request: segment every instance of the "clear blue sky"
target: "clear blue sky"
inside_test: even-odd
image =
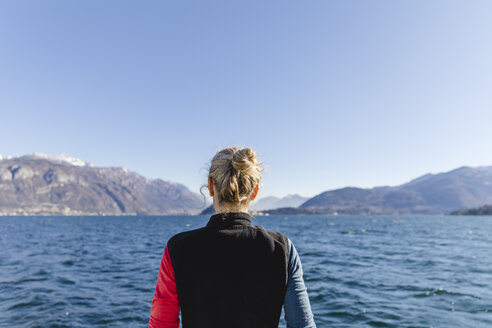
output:
[[[463,165],[479,166],[492,164],[492,1],[427,1],[314,1],[61,1],[0,1],[0,154],[16,156],[34,152],[56,154],[61,152],[92,162],[98,166],[123,166],[146,176],[179,182],[196,191],[206,178],[205,167],[216,150],[228,145],[251,146],[261,155],[266,167],[263,184],[263,196],[297,193],[308,197],[326,190],[349,185],[365,187],[399,184],[425,173],[446,171]]]

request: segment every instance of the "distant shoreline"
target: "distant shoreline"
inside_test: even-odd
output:
[[[455,215],[476,216],[492,216],[492,205],[486,205],[478,208],[464,209],[463,209],[452,212],[450,215]]]
[[[437,216],[447,216],[451,217],[466,216],[470,217],[473,216],[477,217],[482,216],[492,216],[492,213],[483,214],[467,213],[468,210],[460,210],[452,213],[420,213],[416,214],[414,213],[398,214],[378,213],[380,214],[372,213],[268,213],[271,211],[253,212],[255,211],[250,212],[252,217],[286,216],[300,217],[307,216],[347,217],[355,216],[368,217],[386,217],[390,216],[395,217],[406,217],[410,216],[414,217]],[[187,216],[185,217],[202,216],[209,217],[214,214],[197,213],[197,214],[182,213],[168,214],[170,213],[162,214],[137,214],[133,213],[129,214],[105,214],[95,213],[73,214],[46,213],[40,214],[29,213],[23,214],[4,214],[0,214],[0,218],[13,217],[65,217],[69,218],[74,217],[164,217]]]

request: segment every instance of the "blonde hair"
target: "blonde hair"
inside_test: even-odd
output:
[[[256,153],[250,148],[246,148],[240,149],[236,147],[230,147],[218,151],[212,159],[209,171],[209,177],[213,180],[220,202],[225,202],[234,203],[248,201],[250,199],[255,187],[260,183],[262,176],[262,166],[257,157]]]

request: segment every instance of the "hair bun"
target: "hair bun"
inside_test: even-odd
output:
[[[232,157],[232,165],[238,172],[242,172],[247,171],[254,165],[256,161],[255,159],[256,155],[254,151],[250,148],[244,148],[235,152]]]
[[[241,202],[248,199],[252,193],[254,188],[260,183],[262,175],[262,169],[255,152],[250,148],[246,148],[240,149],[236,147],[230,147],[218,151],[212,160],[209,172],[209,177],[213,179],[221,200],[229,202]]]

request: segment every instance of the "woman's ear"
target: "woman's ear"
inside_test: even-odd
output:
[[[213,197],[214,195],[214,181],[209,176],[208,181],[208,187],[210,196]]]
[[[256,185],[251,196],[251,200],[254,200],[256,197],[258,193],[259,189],[259,185]]]

